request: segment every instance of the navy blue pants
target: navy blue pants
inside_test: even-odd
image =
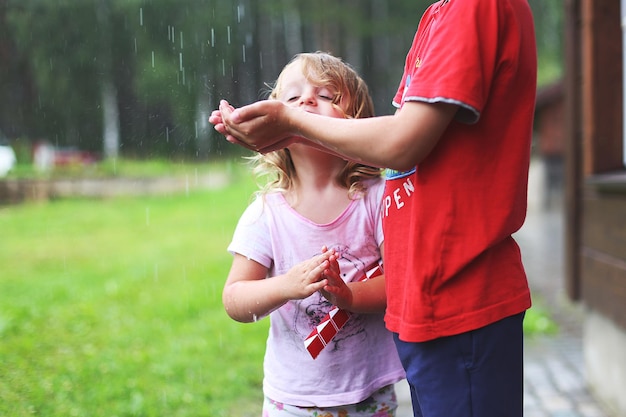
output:
[[[402,342],[395,333],[394,338],[400,358],[406,371],[411,393],[414,417],[523,417],[523,323],[524,313],[520,313],[489,325],[469,332],[425,342]]]

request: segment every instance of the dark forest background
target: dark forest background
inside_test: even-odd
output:
[[[266,97],[264,92],[291,57],[298,52],[321,50],[338,55],[355,67],[369,84],[378,115],[392,112],[390,102],[400,77],[405,56],[422,13],[431,2],[427,0],[182,0],[0,0],[0,132],[16,147],[26,147],[42,140],[58,147],[69,147],[95,152],[105,157],[162,157],[206,160],[235,152],[234,147],[216,135],[206,118],[223,97],[238,106]],[[535,14],[540,67],[540,85],[558,78],[561,72],[562,1],[529,0]]]

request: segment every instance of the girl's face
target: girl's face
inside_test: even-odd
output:
[[[322,86],[312,84],[303,74],[300,63],[296,62],[286,68],[281,77],[282,78],[280,90],[276,98],[281,101],[290,106],[300,108],[308,112],[331,117],[344,118],[346,114],[340,109],[341,103],[339,105],[333,104],[336,96],[338,92],[333,90],[332,87]]]

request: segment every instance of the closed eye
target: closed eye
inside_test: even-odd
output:
[[[338,95],[331,89],[326,87],[322,87],[318,89],[317,94],[321,99],[332,102],[335,101]]]

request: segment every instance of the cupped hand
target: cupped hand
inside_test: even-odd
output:
[[[223,122],[222,115],[221,111],[219,109],[217,110],[213,110],[208,120],[209,122],[210,123],[214,125],[215,130],[222,134],[226,134],[226,128]]]
[[[291,109],[278,100],[264,100],[236,109],[223,99],[219,108],[220,115],[211,116],[210,122],[214,124],[217,131],[223,134],[229,142],[237,144],[258,152],[265,153],[284,148],[295,142],[300,140],[291,129],[287,112]]]

